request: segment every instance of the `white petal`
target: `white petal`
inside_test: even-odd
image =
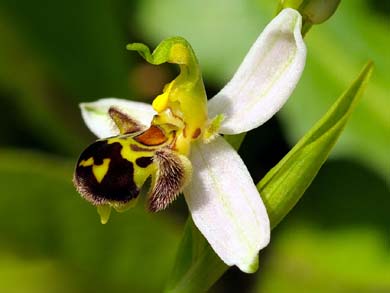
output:
[[[254,129],[268,120],[281,108],[293,91],[299,79],[304,68],[306,56],[306,48],[301,35],[301,15],[294,9],[285,9],[275,18],[271,21],[261,34],[252,47],[237,71],[229,83],[214,97],[209,101],[209,117],[213,117],[218,114],[222,113],[226,116],[221,126],[220,132],[227,134],[236,134]]]
[[[97,137],[101,138],[113,136],[119,134],[119,130],[113,122],[108,113],[108,109],[113,105],[140,123],[146,126],[149,126],[154,114],[156,114],[151,105],[145,103],[133,101],[114,98],[105,98],[94,102],[80,104],[83,119],[87,126]]]
[[[194,143],[190,157],[194,171],[191,182],[188,187],[183,191],[195,224],[208,241],[219,257],[228,265],[236,265],[244,272],[256,272],[258,261],[258,252],[270,242],[270,225],[267,213],[264,205],[245,165],[235,150],[221,137],[217,138],[208,144]]]

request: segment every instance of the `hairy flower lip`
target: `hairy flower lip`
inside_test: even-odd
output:
[[[224,134],[236,134],[256,128],[275,114],[287,100],[299,79],[305,65],[306,51],[300,32],[301,26],[301,15],[293,9],[285,9],[268,25],[256,41],[231,81],[214,97],[209,102],[208,107],[209,117],[221,117],[210,128],[210,139],[194,141],[189,157],[193,166],[192,180],[184,190],[184,194],[195,224],[221,259],[228,265],[236,265],[243,271],[249,273],[256,271],[258,263],[258,252],[268,244],[270,239],[270,227],[267,212],[247,169],[235,150],[220,136],[216,136],[217,131]],[[110,98],[80,105],[84,120],[92,132],[101,138],[119,134],[110,120],[107,113],[110,106],[116,107],[144,125],[149,125],[155,113],[151,105],[137,102]],[[144,45],[138,45],[145,51]],[[150,62],[150,55],[146,56]],[[225,107],[230,104],[230,109]]]

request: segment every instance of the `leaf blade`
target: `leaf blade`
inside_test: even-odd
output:
[[[345,126],[370,76],[373,66],[371,61],[366,64],[356,80],[352,84],[333,105],[330,109],[314,126],[275,167],[271,169],[263,179],[259,182],[257,186],[265,202],[271,221],[271,226],[275,227],[292,208],[302,195],[313,179],[326,159]],[[303,178],[301,182],[299,178]]]

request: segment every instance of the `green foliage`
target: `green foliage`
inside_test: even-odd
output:
[[[0,106],[9,110],[1,119],[0,131],[11,138],[4,137],[4,141],[13,140],[20,144],[21,138],[13,138],[14,133],[9,133],[7,120],[14,120],[14,130],[23,131],[29,140],[38,141],[45,149],[66,154],[75,154],[85,142],[86,135],[80,129],[81,120],[79,117],[78,102],[92,100],[105,96],[127,97],[129,93],[127,82],[126,42],[118,22],[115,18],[114,6],[104,1],[85,0],[81,1],[72,0],[68,1],[19,1],[5,0],[0,2],[0,16],[2,20],[0,27],[1,40],[0,53],[0,95],[5,97],[0,101]],[[68,116],[79,118],[70,120]],[[74,139],[78,134],[81,139]]]
[[[65,293],[72,292],[78,293],[85,292],[92,292],[79,281],[72,277],[72,273],[66,270],[61,264],[50,259],[23,258],[17,255],[12,254],[8,251],[1,253],[0,270],[0,274],[2,277],[2,281],[0,285],[0,290],[3,292],[15,293],[24,292],[34,293],[51,292]],[[14,280],[23,280],[23,282],[17,282]]]
[[[339,98],[325,115],[314,126],[274,168],[270,170],[257,186],[259,190],[267,209],[268,214],[271,220],[271,226],[274,228],[293,207],[303,194],[314,178],[320,168],[327,158],[330,152],[344,128],[350,116],[356,105],[357,101],[365,87],[372,71],[372,64],[370,61],[364,68],[359,76],[344,94]]]
[[[372,229],[356,228],[352,229],[324,230],[302,224],[296,223],[295,227],[282,232],[271,254],[267,269],[253,292],[289,292],[293,293],[305,291],[312,292],[385,292],[390,291],[390,281],[388,277],[390,272],[390,256],[385,246],[385,237]],[[362,255],[362,251],[367,252]]]
[[[107,1],[97,0],[89,0],[79,1],[75,0],[61,1],[19,1],[5,0],[1,2],[2,13],[8,15],[6,19],[17,28],[23,39],[29,42],[30,48],[24,48],[26,55],[30,49],[44,59],[52,74],[54,73],[56,78],[64,82],[73,94],[77,95],[76,101],[85,100],[86,97],[101,97],[113,95],[119,97],[127,95],[126,78],[127,67],[124,57],[126,53],[125,48],[126,42],[120,28],[119,23],[115,18],[114,5],[109,5]]]

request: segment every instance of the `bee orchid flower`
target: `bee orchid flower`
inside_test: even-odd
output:
[[[148,47],[139,43],[129,44],[127,49],[136,51],[148,62],[155,65],[167,62],[179,65],[180,73],[174,80],[165,86],[162,94],[156,97],[151,105],[144,103],[107,97],[95,102],[81,104],[82,116],[87,126],[99,139],[84,150],[77,163],[74,176],[74,184],[81,195],[97,207],[103,223],[107,222],[111,209],[124,210],[135,204],[141,189],[147,179],[151,177],[151,186],[148,196],[148,209],[153,212],[163,210],[182,192],[188,205],[193,221],[217,254],[228,265],[235,265],[245,272],[255,272],[258,265],[258,252],[268,244],[270,239],[270,225],[266,209],[246,167],[238,154],[220,134],[238,134],[256,128],[272,117],[282,106],[291,94],[301,75],[305,64],[306,50],[301,34],[301,15],[294,9],[285,9],[271,21],[255,42],[230,82],[215,96],[208,101],[206,95],[199,65],[191,46],[183,38],[177,37],[166,39],[151,53]]]

